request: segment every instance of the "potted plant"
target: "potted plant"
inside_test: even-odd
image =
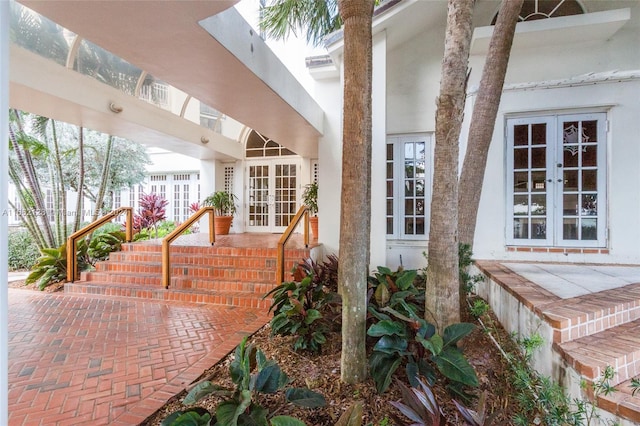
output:
[[[310,216],[309,218],[310,224],[312,230],[313,238],[316,239],[318,238],[318,219],[317,215],[318,211],[317,197],[318,191],[318,185],[316,182],[306,185],[302,195],[303,204],[308,207]]]
[[[233,218],[237,208],[235,202],[237,198],[236,196],[225,191],[217,191],[203,200],[203,206],[212,206],[215,210],[215,235],[228,235]]]

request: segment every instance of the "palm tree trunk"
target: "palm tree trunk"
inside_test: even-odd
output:
[[[58,225],[57,232],[60,244],[68,237],[67,228],[67,207],[66,188],[62,166],[59,145],[57,135],[56,122],[51,119],[53,146],[54,144],[54,158],[57,177],[57,182],[60,192],[59,198],[57,199],[59,203],[62,216],[61,225]]]
[[[370,251],[370,218],[372,118],[371,94],[372,64],[372,34],[371,29],[374,0],[339,0],[339,8],[344,24],[344,86],[342,172],[340,240],[340,256],[344,261],[340,263],[338,280],[343,302],[342,313],[342,342],[341,379],[347,383],[363,382],[367,376],[367,363],[365,346],[367,305],[366,298]]]
[[[459,210],[458,222],[460,242],[472,246],[475,232],[478,210],[489,148],[494,130],[497,113],[499,106],[516,25],[518,21],[520,11],[524,0],[504,0],[501,5],[490,43],[472,116],[466,153],[461,174],[458,200]]]
[[[81,218],[83,212],[84,190],[84,176],[85,172],[84,161],[84,131],[83,127],[79,127],[78,149],[79,161],[79,174],[78,191],[74,224],[73,228],[73,232],[77,231],[80,228]]]
[[[92,217],[92,221],[96,221],[100,215],[102,208],[104,204],[104,199],[107,188],[109,184],[110,167],[113,149],[113,136],[109,134],[106,147],[105,158],[101,175],[101,179],[99,188],[98,193],[96,197],[95,204],[95,208]]]
[[[29,151],[22,149],[19,143],[13,128],[9,125],[9,138],[10,144],[16,156],[22,175],[26,182],[26,187],[30,192],[30,194],[33,199],[33,204],[29,207],[34,207],[36,216],[41,217],[42,234],[48,247],[55,247],[55,239],[51,227],[46,214],[46,206],[43,197],[43,193]],[[13,114],[20,133],[22,133],[21,115],[17,110],[13,110]]]
[[[20,178],[16,166],[10,158],[9,165],[9,176],[16,188],[19,199],[22,206],[22,211],[19,211],[13,203],[9,202],[16,213],[16,214],[20,214],[20,220],[30,233],[39,249],[50,247],[47,243],[41,227],[38,225],[36,216],[28,213],[33,211],[33,209],[29,208],[31,201],[26,198],[25,194],[29,192]]]
[[[461,129],[465,98],[469,51],[472,32],[472,19],[474,0],[449,0],[444,56],[441,75],[440,94],[437,101],[433,188],[429,237],[425,319],[433,323],[441,333],[449,324],[460,322],[457,224],[458,178],[458,142]]]

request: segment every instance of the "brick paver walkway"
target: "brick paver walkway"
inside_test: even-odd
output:
[[[136,425],[158,409],[171,397],[182,390],[205,370],[231,351],[245,335],[253,333],[268,321],[267,312],[241,308],[188,304],[182,304],[103,297],[81,297],[9,289],[9,425]]]

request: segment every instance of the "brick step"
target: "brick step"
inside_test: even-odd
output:
[[[600,395],[598,398],[598,407],[599,407],[611,413],[633,422],[636,424],[640,424],[640,392],[634,396],[632,395],[631,380],[627,380],[616,387],[617,391],[607,395]]]
[[[165,289],[161,287],[154,287],[101,282],[77,281],[73,283],[65,283],[64,292],[68,294],[86,294],[133,298],[196,303],[230,306],[234,306],[258,308],[267,310],[271,304],[271,300],[267,299],[263,300],[261,295],[257,295],[249,292],[211,292],[174,288]]]
[[[276,264],[276,257],[235,256],[222,255],[210,256],[195,256],[191,254],[171,252],[171,264],[178,265],[202,265],[218,267],[262,268],[275,268]],[[109,257],[109,262],[124,262],[157,263],[161,263],[161,253],[127,252],[112,252]],[[286,264],[292,267],[299,262],[302,258],[287,258]]]
[[[192,246],[172,245],[169,251],[173,254],[183,253],[193,255],[206,254],[211,255],[234,256],[267,257],[277,257],[277,248],[244,247],[212,246]],[[136,243],[128,243],[122,244],[122,252],[160,253],[162,249],[161,244],[157,243],[141,242]],[[306,248],[296,249],[291,249],[287,248],[285,251],[285,258],[302,258],[309,257],[310,249]]]
[[[275,287],[275,280],[261,281],[248,281],[237,279],[228,279],[196,277],[191,275],[183,276],[177,275],[173,275],[170,282],[170,288],[192,290],[196,290],[220,292],[242,292],[253,293],[260,297],[268,292]],[[133,274],[127,273],[105,272],[83,272],[81,276],[80,282],[91,283],[107,283],[119,286],[124,285],[135,286],[149,288],[162,288],[160,274],[145,274],[139,273]]]
[[[634,320],[608,329],[600,332],[563,343],[554,343],[553,347],[573,369],[590,381],[597,380],[607,366],[612,366],[616,372],[611,384],[616,385],[626,381],[640,374],[640,320]]]
[[[631,284],[624,287],[599,292],[573,298],[558,300],[540,307],[540,312],[545,320],[554,328],[554,343],[562,343],[599,333],[610,328],[615,327],[640,319],[640,284]]]
[[[205,291],[208,292],[219,292],[223,293],[232,292],[239,292],[250,293],[260,297],[264,296],[276,286],[274,282],[252,282],[216,280],[207,280],[188,277],[182,278],[175,278],[171,280],[170,288]]]
[[[80,281],[91,282],[103,282],[117,284],[124,284],[144,286],[154,286],[161,287],[161,276],[157,273],[127,273],[109,272],[90,271],[86,272],[81,272]]]
[[[235,280],[246,280],[275,282],[276,274],[275,267],[257,269],[245,267],[241,268],[232,266],[206,266],[186,264],[178,264],[172,261],[171,266],[171,276],[176,277],[187,276],[201,278]],[[152,263],[142,263],[107,261],[97,263],[95,272],[119,273],[124,274],[155,274],[160,275],[162,271],[162,266],[160,262]]]

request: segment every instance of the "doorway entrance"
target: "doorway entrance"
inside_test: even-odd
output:
[[[248,161],[246,167],[247,184],[245,197],[247,201],[246,220],[248,232],[264,232],[279,233],[284,232],[296,213],[299,206],[300,169],[302,164],[298,158],[279,158],[267,160]]]
[[[507,228],[507,244],[516,244],[571,247],[606,247],[606,241],[606,128],[606,114],[602,113],[557,115],[507,120],[507,170],[507,218],[511,222]]]

